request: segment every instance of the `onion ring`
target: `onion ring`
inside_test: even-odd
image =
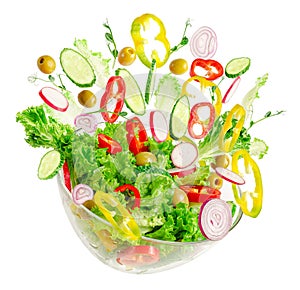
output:
[[[204,27],[200,27],[197,31],[195,31],[191,38],[190,43],[190,49],[193,56],[197,58],[199,57],[205,59],[206,59],[210,58],[214,56],[217,49],[217,38],[216,34],[212,28],[206,26],[202,26]]]
[[[207,200],[203,203],[200,209],[199,220],[199,227],[202,233],[207,239],[216,241],[221,239],[226,236],[230,229],[232,225],[232,217],[230,208],[226,201],[219,199],[216,198]]]

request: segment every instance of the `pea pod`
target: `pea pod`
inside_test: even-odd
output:
[[[258,166],[255,161],[254,161],[246,150],[240,149],[233,154],[232,159],[232,171],[239,174],[238,162],[241,157],[244,161],[245,173],[253,173],[255,183],[255,187],[253,191],[247,191],[242,192],[239,196],[239,191],[237,185],[233,184],[232,183],[232,187],[235,199],[238,205],[240,206],[243,213],[253,218],[258,216],[262,208],[263,194],[263,187],[262,183],[261,174]],[[251,208],[249,208],[249,203],[251,204]]]

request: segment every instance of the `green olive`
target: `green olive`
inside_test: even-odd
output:
[[[37,65],[40,71],[45,74],[50,74],[55,70],[56,66],[55,60],[50,56],[48,55],[44,55],[40,57],[39,57],[37,61]]]
[[[119,51],[118,56],[118,60],[121,65],[126,66],[130,65],[134,62],[136,58],[136,54],[135,50],[131,47],[125,47]]]
[[[230,161],[229,157],[225,154],[221,155],[220,155],[215,158],[216,163],[215,161],[215,163],[216,167],[220,167],[227,168],[229,165]]]
[[[179,75],[184,74],[188,69],[188,64],[186,60],[184,59],[179,58],[172,61],[169,66],[170,71],[174,74]]]
[[[91,107],[95,106],[97,100],[96,97],[91,91],[87,90],[82,90],[78,95],[78,100],[81,105],[88,108],[93,108]]]
[[[181,202],[186,204],[189,205],[189,201],[186,193],[184,193],[186,192],[180,189],[181,188],[176,188],[174,191],[173,199],[172,200],[172,204],[175,206],[179,203]]]
[[[153,162],[157,162],[157,158],[156,157],[153,153],[149,152],[140,152],[135,156],[136,158],[136,164],[139,166],[145,165]]]
[[[223,179],[214,172],[213,172],[209,175],[208,180],[208,181],[210,185],[210,187],[217,189],[220,189],[222,187],[223,183]]]

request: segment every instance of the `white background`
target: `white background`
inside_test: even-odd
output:
[[[204,1],[200,0],[168,1],[119,0],[109,1],[29,1],[8,1],[5,8],[1,8],[0,26],[1,30],[1,63],[0,72],[2,109],[0,114],[3,133],[1,137],[1,178],[0,243],[1,289],[97,289],[164,289],[269,289],[273,287],[285,289],[299,289],[299,195],[299,152],[297,138],[299,134],[299,33],[296,28],[300,25],[295,1]],[[28,106],[40,104],[37,88],[27,82],[27,76],[36,71],[36,58],[44,53],[56,56],[62,48],[72,46],[74,38],[86,38],[94,50],[99,50],[109,56],[105,43],[102,23],[108,18],[119,48],[132,44],[129,32],[131,23],[134,18],[146,12],[156,14],[164,21],[171,44],[175,45],[180,40],[186,18],[192,18],[194,25],[190,32],[203,25],[212,26],[218,35],[219,47],[215,57],[223,63],[234,57],[249,56],[252,60],[252,67],[244,81],[250,89],[257,77],[269,72],[269,81],[261,91],[262,98],[254,103],[258,115],[270,110],[274,111],[283,109],[287,111],[284,116],[275,117],[257,126],[253,133],[267,142],[270,147],[269,153],[260,163],[264,184],[264,207],[258,219],[244,218],[239,226],[217,245],[194,261],[169,271],[148,275],[133,275],[121,273],[106,266],[91,255],[77,237],[67,219],[62,207],[55,180],[38,181],[36,171],[40,158],[45,151],[31,148],[24,141],[24,134],[22,126],[15,123],[15,114]],[[178,52],[177,56],[182,57],[189,52],[188,48]]]

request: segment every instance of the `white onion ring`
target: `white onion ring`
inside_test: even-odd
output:
[[[203,203],[200,209],[199,220],[198,219],[200,229],[202,233],[207,239],[216,241],[220,240],[226,236],[230,229],[232,225],[232,217],[230,208],[226,201],[216,198],[210,199]]]
[[[74,121],[74,125],[79,129],[81,129],[86,132],[89,133],[94,133],[97,127],[97,120],[95,116],[91,114],[79,114],[81,115],[77,115]]]
[[[199,57],[205,59],[206,59],[210,58],[214,56],[217,49],[217,38],[216,34],[212,28],[206,26],[202,26],[204,27],[200,27],[197,31],[195,31],[191,38],[190,43],[190,49],[193,56],[197,58]]]

